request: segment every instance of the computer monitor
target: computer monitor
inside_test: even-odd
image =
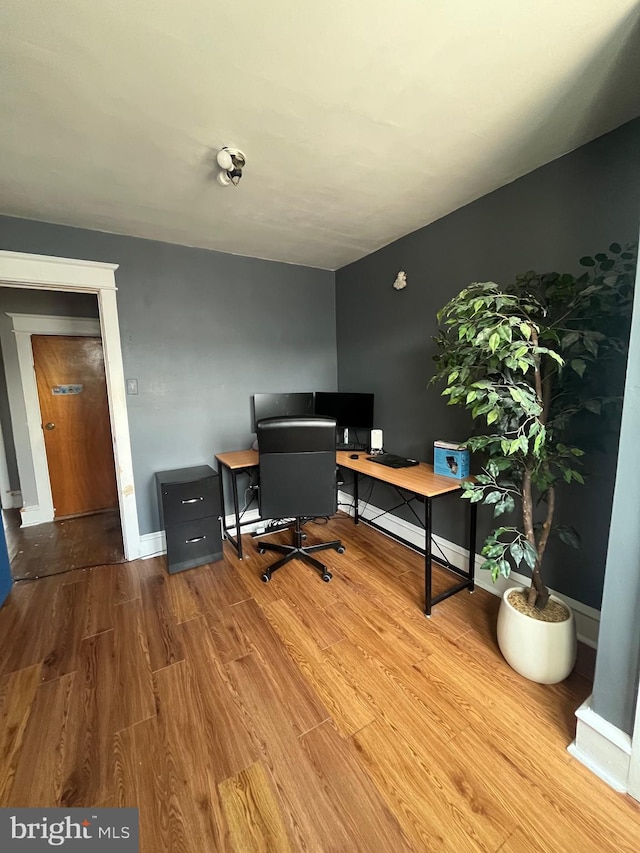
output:
[[[315,392],[315,414],[332,417],[336,420],[338,428],[359,428],[372,429],[374,425],[373,415],[374,411],[374,393],[317,392]]]
[[[314,392],[303,392],[301,393],[262,393],[253,395],[253,429],[255,433],[257,421],[266,418],[276,417],[314,415]]]

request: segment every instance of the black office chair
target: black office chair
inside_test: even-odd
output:
[[[302,530],[303,521],[308,518],[333,515],[337,510],[336,469],[335,449],[336,422],[333,418],[311,417],[264,418],[257,423],[260,481],[259,497],[261,518],[295,518],[294,544],[290,546],[260,542],[259,553],[273,551],[286,555],[263,571],[262,578],[264,582],[270,581],[272,573],[293,559],[304,560],[320,571],[322,580],[329,582],[332,576],[325,565],[310,555],[320,550],[333,549],[342,554],[345,549],[340,540],[303,547],[302,542],[305,536]]]

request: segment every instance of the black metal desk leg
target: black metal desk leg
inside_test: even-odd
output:
[[[432,499],[427,497],[425,501],[425,612],[426,617],[431,617],[432,597],[432,544],[431,540],[432,534]]]
[[[469,563],[468,567],[469,575],[469,589],[472,593],[475,588],[475,558],[476,538],[477,516],[477,503],[470,503],[469,552]]]
[[[219,462],[217,466],[218,474],[218,480],[220,503],[221,516],[223,536],[226,536],[226,521],[225,506],[224,495],[223,472],[223,467]]]
[[[359,523],[359,513],[358,509],[359,501],[359,473],[355,470],[354,487],[354,505],[355,509],[354,516],[354,523],[357,524]]]
[[[231,477],[234,513],[236,526],[236,535],[238,559],[242,560],[242,546],[240,522],[239,502],[238,498],[237,477],[237,473],[234,469],[230,471]]]

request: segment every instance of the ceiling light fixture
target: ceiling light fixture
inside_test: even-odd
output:
[[[237,149],[225,146],[218,153],[216,157],[217,163],[221,170],[217,177],[218,183],[222,186],[227,186],[230,184],[237,186],[242,176],[242,171],[245,165],[246,161],[244,153]]]

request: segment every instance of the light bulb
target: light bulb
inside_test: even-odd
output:
[[[226,147],[221,149],[218,153],[216,158],[218,163],[219,167],[225,171],[231,169],[233,165],[232,155]]]

